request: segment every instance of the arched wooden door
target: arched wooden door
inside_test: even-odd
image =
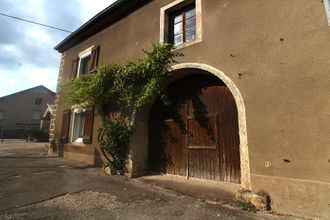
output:
[[[205,179],[236,183],[240,183],[240,171],[239,138],[238,130],[237,111],[235,101],[230,91],[218,78],[207,75],[194,75],[179,80],[169,86],[168,91],[170,101],[170,105],[163,105],[160,101],[156,101],[151,111],[149,125],[149,167],[151,171]]]

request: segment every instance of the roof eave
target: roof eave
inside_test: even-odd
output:
[[[118,0],[103,10],[88,21],[67,37],[54,48],[56,50],[61,53],[67,50],[83,41],[87,39],[96,33],[101,31],[119,20],[146,3],[153,0]]]

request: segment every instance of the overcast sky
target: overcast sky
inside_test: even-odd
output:
[[[56,51],[53,48],[66,37],[68,33],[63,32],[46,28],[16,20],[2,16],[0,16],[0,97],[39,85],[44,85],[55,92],[60,59],[60,54]],[[0,12],[14,16],[61,28],[67,30],[74,31],[84,23],[116,0],[26,0],[22,1],[12,0],[0,0]]]

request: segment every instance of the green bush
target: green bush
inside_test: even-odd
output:
[[[131,132],[130,128],[122,121],[118,120],[111,120],[107,117],[103,122],[102,127],[98,129],[99,134],[98,139],[99,139],[100,147],[103,153],[106,157],[108,161],[108,166],[112,169],[119,170],[117,171],[123,172],[125,168],[125,163],[128,150],[129,143]]]

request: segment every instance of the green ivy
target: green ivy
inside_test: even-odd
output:
[[[103,153],[109,162],[108,165],[110,168],[115,169],[120,171],[124,170],[125,161],[128,150],[129,142],[131,134],[131,130],[126,123],[120,120],[111,120],[108,118],[103,119],[103,126],[98,129],[99,134],[98,138],[100,143],[100,147]]]
[[[125,167],[125,162],[127,158],[130,140],[135,124],[137,110],[147,103],[153,102],[159,96],[165,103],[166,99],[166,83],[171,75],[171,64],[176,61],[174,59],[178,54],[173,51],[173,45],[169,44],[153,44],[151,51],[144,51],[144,57],[134,62],[129,62],[124,65],[117,64],[113,62],[100,66],[95,74],[85,75],[69,81],[64,84],[64,91],[67,91],[66,103],[72,103],[79,104],[82,108],[88,105],[94,105],[98,113],[102,119],[102,125],[98,131],[99,143],[103,154],[108,161],[109,167],[122,172]]]

